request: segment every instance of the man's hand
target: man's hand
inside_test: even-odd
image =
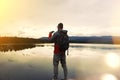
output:
[[[49,40],[52,36],[52,33],[55,31],[51,31],[50,33],[49,31]]]
[[[49,32],[51,33],[55,32],[53,31]]]

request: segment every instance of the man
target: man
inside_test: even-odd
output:
[[[66,32],[66,30],[63,30],[63,24],[61,23],[59,23],[57,27],[58,31],[56,31],[53,35],[52,37],[52,33],[55,31],[51,31],[49,34],[49,37],[50,41],[54,42],[54,54],[53,59],[54,73],[53,80],[57,80],[58,78],[58,65],[60,61],[62,66],[64,73],[64,79],[62,80],[67,80],[67,75],[68,71],[67,73],[66,59],[65,51],[61,51],[60,48],[58,41],[60,41],[57,39],[61,39],[59,37],[61,31]]]

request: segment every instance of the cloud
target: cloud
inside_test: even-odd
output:
[[[59,0],[61,1],[55,0],[45,0],[40,4],[44,4],[42,6],[37,4],[41,3],[40,2],[36,0],[33,2],[36,2],[37,6],[31,9],[31,13],[32,12],[33,14],[33,19],[32,17],[33,22],[37,22],[41,24],[43,24],[47,26],[47,24],[55,24],[59,22],[63,22],[67,24],[69,24],[73,26],[86,25],[91,26],[95,26],[104,27],[109,26],[110,19],[111,15],[112,7],[113,6],[115,5],[112,5],[113,0],[89,0],[91,1],[87,0],[65,0],[67,1]],[[35,10],[34,11],[33,13],[32,11]]]
[[[0,29],[0,32],[11,32],[12,34],[12,30],[15,29],[17,34],[20,35],[32,36],[47,35],[50,30],[54,30],[56,29],[56,25],[60,22],[62,22],[65,24],[65,28],[70,30],[70,34],[76,34],[89,35],[87,34],[95,35],[99,34],[102,35],[111,33],[115,33],[115,30],[110,29],[109,28],[114,26],[114,25],[118,26],[119,24],[119,10],[120,8],[118,2],[119,4],[119,0],[18,0],[16,1],[12,0],[10,4],[11,4],[10,9],[12,11],[6,10],[9,14],[5,14],[5,16],[3,16],[3,19],[1,28],[5,28],[4,29]],[[10,31],[7,30],[8,26]],[[14,2],[13,6],[12,3],[12,2]],[[115,16],[116,14],[117,12],[117,16]],[[27,29],[23,29],[23,27],[25,28]],[[110,30],[112,31],[110,32],[109,30]],[[118,32],[117,34],[120,32],[116,31]]]

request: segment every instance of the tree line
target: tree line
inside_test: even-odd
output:
[[[43,42],[38,39],[30,38],[17,37],[0,37],[0,44],[15,43],[40,43],[41,41],[41,43]]]

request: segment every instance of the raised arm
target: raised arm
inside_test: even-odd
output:
[[[54,33],[54,35],[52,30],[49,34],[49,37],[48,38],[50,42],[55,42],[57,36],[57,32]]]

